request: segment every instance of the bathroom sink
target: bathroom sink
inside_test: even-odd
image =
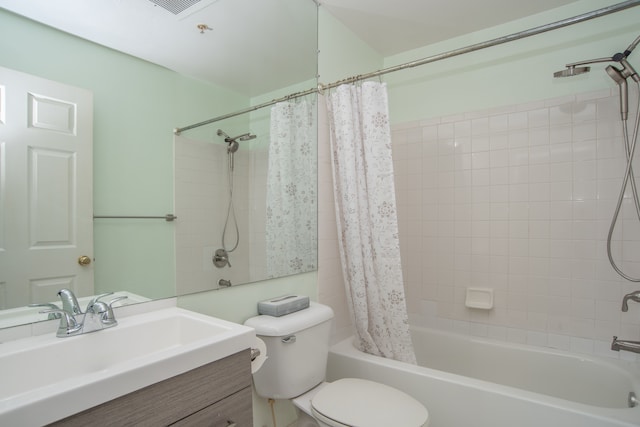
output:
[[[255,335],[253,329],[237,324],[174,307],[118,319],[119,324],[115,327],[97,332],[66,338],[58,338],[50,334],[0,344],[0,425],[41,425],[60,419],[139,389],[233,354],[251,346]]]

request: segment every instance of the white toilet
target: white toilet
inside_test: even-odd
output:
[[[391,426],[414,427],[428,426],[428,411],[421,403],[405,393],[386,385],[366,380],[351,378],[341,379],[331,383],[324,382],[325,378],[333,313],[330,307],[312,302],[309,308],[280,317],[263,315],[250,318],[244,323],[256,330],[257,336],[265,342],[268,357],[260,369],[252,375],[257,394],[265,398],[280,399],[291,399],[298,411],[298,427],[320,426],[325,427],[387,427]]]

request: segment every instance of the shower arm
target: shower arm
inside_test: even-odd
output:
[[[597,63],[612,62],[618,62],[613,58],[615,57],[607,57],[603,58],[600,58],[583,61],[567,64],[564,66],[567,68],[576,68],[574,67],[585,65]]]
[[[625,58],[629,56],[630,54],[640,42],[640,34],[627,48],[623,54]]]
[[[566,68],[576,68],[574,67],[585,65],[597,63],[612,62],[617,62],[619,63],[625,61],[626,63],[626,58],[630,55],[640,42],[640,34],[625,50],[623,53],[616,53],[611,57],[607,57],[594,59],[567,64],[566,63]]]

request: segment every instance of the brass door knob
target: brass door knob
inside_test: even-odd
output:
[[[80,266],[85,266],[90,264],[92,260],[91,259],[90,257],[83,255],[78,258],[78,264],[82,265]]]

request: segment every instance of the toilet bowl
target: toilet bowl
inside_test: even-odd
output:
[[[312,302],[308,308],[279,317],[263,315],[250,318],[244,324],[256,329],[256,335],[265,342],[267,358],[263,364],[253,375],[253,381],[257,394],[265,398],[276,399],[290,399],[298,412],[298,427],[347,427],[351,426],[368,427],[423,427],[428,425],[428,411],[422,404],[407,394],[390,386],[363,379],[345,378],[328,383],[325,378],[333,312],[329,307]]]

